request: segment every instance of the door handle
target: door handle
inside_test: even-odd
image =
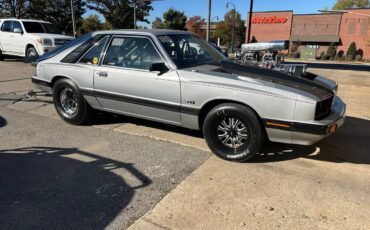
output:
[[[99,72],[98,75],[99,77],[103,77],[104,78],[108,77],[108,73],[106,72]]]

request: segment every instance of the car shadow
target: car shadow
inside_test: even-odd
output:
[[[176,126],[161,123],[142,119],[138,118],[121,115],[105,112],[99,112],[98,116],[93,123],[93,125],[104,125],[122,123],[128,123],[140,126],[144,126],[146,127],[158,129],[171,132],[187,135],[200,138],[203,138],[203,135],[201,131],[197,130],[192,130]]]
[[[312,146],[287,145],[287,144],[270,143],[263,149],[259,155],[252,159],[252,162],[268,162],[292,160],[300,157],[315,160],[325,161],[339,163],[370,164],[370,120],[368,120],[352,117],[347,117],[344,125],[334,134]]]
[[[24,58],[16,57],[18,56],[13,56],[5,55],[4,57],[4,61],[7,62],[24,62]]]
[[[116,161],[73,148],[34,147],[0,150],[0,229],[104,229],[119,213],[123,212],[133,198],[136,190],[151,184],[151,180],[131,164]],[[131,186],[121,177],[116,174],[118,170],[126,170],[141,183],[135,187]]]
[[[279,143],[267,142],[259,154],[248,162],[258,163],[284,161],[300,158],[341,163],[343,162],[361,164],[370,164],[370,138],[370,120],[363,119],[352,117],[347,117],[344,125],[334,134],[328,137],[316,144],[311,146],[292,145]],[[204,137],[201,131],[190,130],[183,128],[145,120],[141,119],[106,113],[101,113],[99,117],[94,124],[105,124],[130,123],[141,126],[159,129],[171,132],[178,133],[199,138]]]
[[[0,128],[1,128],[7,125],[7,123],[6,119],[1,116],[0,117]]]

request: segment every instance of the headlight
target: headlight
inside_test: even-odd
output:
[[[51,39],[47,39],[37,38],[36,41],[38,44],[49,46],[52,46],[52,40]]]
[[[43,39],[43,44],[47,46],[52,46],[52,40],[50,39]]]

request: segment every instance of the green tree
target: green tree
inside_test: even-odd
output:
[[[182,30],[186,30],[185,26],[186,26],[187,17],[186,16],[184,12],[182,12],[178,11],[173,8],[170,8],[168,11],[163,14],[163,17],[164,19],[162,27],[165,29]]]
[[[85,19],[82,20],[82,23],[80,28],[79,29],[79,34],[83,34],[103,29],[103,25],[98,16],[94,14],[90,15]]]
[[[333,60],[335,58],[336,54],[336,47],[334,42],[332,42],[328,48],[326,54],[327,58],[328,56],[330,60]]]
[[[352,59],[354,59],[356,56],[357,49],[356,44],[355,42],[352,42],[349,47],[347,51],[347,58]]]
[[[161,18],[157,17],[156,18],[152,23],[152,28],[155,29],[162,29],[163,27],[163,23]]]
[[[71,35],[73,30],[72,19],[72,14],[71,9],[70,0],[29,0],[28,6],[26,10],[26,18],[39,19],[51,22],[63,31]],[[76,28],[80,27],[82,23],[82,15],[86,12],[85,7],[85,0],[74,0],[74,13]]]
[[[220,38],[221,40],[222,45],[226,45],[227,47],[231,47],[231,38],[233,25],[234,15],[234,10],[232,9],[225,14],[224,19],[224,20],[218,23],[217,24],[214,36],[215,39]],[[241,16],[239,12],[235,12],[235,25],[234,42],[234,46],[240,46],[245,40],[245,25],[244,27],[245,22],[241,19]]]
[[[149,15],[149,11],[153,9],[150,1],[145,2],[141,1],[133,0],[87,0],[88,8],[96,11],[104,16],[105,20],[111,24],[113,29],[117,29],[134,28],[134,4],[136,1],[136,17],[138,22],[140,21],[150,23],[145,17]]]
[[[204,30],[204,28],[206,24],[205,19],[200,16],[194,16],[189,18],[186,24],[186,29],[191,32],[199,35],[200,37],[205,38],[206,36],[206,30]]]
[[[369,7],[369,0],[337,0],[336,4],[333,6],[333,10],[343,10],[349,8],[364,8]]]
[[[26,8],[28,4],[28,1],[26,0],[0,0],[0,17],[14,17],[18,18],[25,17],[26,13]]]

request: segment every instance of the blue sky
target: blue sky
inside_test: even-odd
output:
[[[294,10],[294,13],[317,13],[319,9],[323,9],[326,6],[330,8],[335,4],[336,0],[254,0],[254,11],[262,11],[285,10]],[[199,15],[205,18],[207,17],[208,0],[165,0],[161,1],[156,1],[152,3],[154,10],[151,11],[148,19],[151,23],[156,17],[162,17],[163,13],[172,7],[178,10],[184,11],[187,16],[190,17],[195,15]],[[244,20],[249,9],[250,0],[212,0],[212,17],[218,16],[221,21],[226,11],[226,2],[232,2],[236,5],[236,10],[240,12]],[[89,11],[83,16],[87,16],[95,12]],[[143,25],[149,27],[150,25],[143,23],[139,23],[139,25]]]

